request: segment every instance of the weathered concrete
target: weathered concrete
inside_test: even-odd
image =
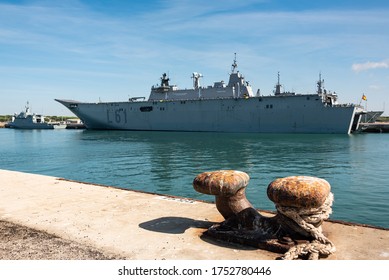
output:
[[[163,196],[75,182],[47,176],[0,170],[0,219],[19,224],[60,236],[60,237],[87,245],[108,253],[121,255],[126,259],[148,260],[161,259],[201,260],[210,259],[216,260],[249,259],[276,259],[279,254],[252,248],[218,242],[200,237],[212,223],[223,221],[214,204],[196,201],[184,198]],[[335,244],[337,251],[327,259],[366,260],[389,260],[389,230],[350,224],[331,222],[324,222],[323,232]]]

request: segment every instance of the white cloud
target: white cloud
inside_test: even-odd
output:
[[[370,62],[360,63],[356,63],[352,65],[352,70],[356,72],[366,71],[367,70],[381,68],[389,68],[389,64],[388,61],[374,62],[372,62],[368,61]]]
[[[373,84],[374,85],[369,85],[369,89],[370,89],[374,91],[380,90],[381,88],[381,86]]]

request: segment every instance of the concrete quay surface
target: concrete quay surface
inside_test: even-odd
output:
[[[185,198],[146,193],[71,181],[59,178],[4,170],[0,170],[0,220],[17,224],[58,236],[66,240],[86,245],[108,254],[118,255],[122,259],[151,260],[275,260],[280,254],[245,246],[230,244],[202,237],[202,233],[213,224],[224,220],[213,203],[208,203]],[[389,260],[389,229],[384,229],[355,224],[326,221],[323,225],[323,233],[336,245],[337,251],[326,259],[333,260]]]

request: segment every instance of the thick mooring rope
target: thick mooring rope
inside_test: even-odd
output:
[[[289,249],[281,259],[288,260],[298,259],[299,256],[308,255],[308,259],[318,259],[320,254],[321,255],[327,256],[335,252],[336,249],[334,245],[322,232],[321,226],[315,227],[314,225],[328,218],[332,212],[333,194],[329,193],[323,205],[318,208],[301,209],[292,207],[284,207],[276,204],[277,211],[296,222],[300,227],[311,235],[315,239],[309,243],[296,245]]]

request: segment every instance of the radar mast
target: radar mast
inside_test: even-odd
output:
[[[321,71],[319,74],[319,81],[317,83],[317,93],[318,95],[322,95],[323,93],[324,79],[321,78]]]
[[[280,83],[280,72],[278,72],[278,79],[277,83],[275,87],[275,95],[280,95],[281,93],[281,87],[282,87]]]
[[[231,67],[231,72],[234,73],[236,68],[237,68],[238,64],[237,66],[236,55],[236,53],[234,53],[234,59],[233,63]]]

